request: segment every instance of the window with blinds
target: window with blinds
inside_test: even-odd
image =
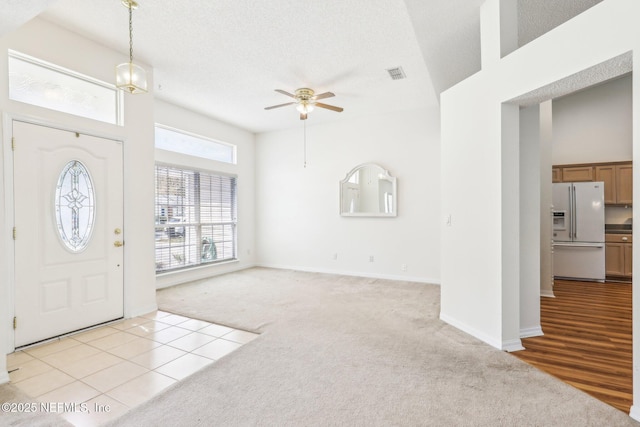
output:
[[[198,265],[236,259],[236,177],[221,175],[186,169],[174,166],[156,165],[155,176],[156,187],[155,234],[156,273],[192,267]]]

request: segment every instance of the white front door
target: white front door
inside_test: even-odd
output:
[[[15,346],[18,347],[122,317],[123,308],[123,201],[122,146],[120,142],[18,121],[13,121],[14,153],[15,265]]]

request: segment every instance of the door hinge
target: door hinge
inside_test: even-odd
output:
[[[17,329],[17,317],[14,316],[13,321],[13,328],[14,330]]]
[[[12,137],[11,142],[12,151],[15,151],[15,137]]]
[[[13,240],[16,240],[17,232],[16,233],[16,228],[14,225],[13,230]]]

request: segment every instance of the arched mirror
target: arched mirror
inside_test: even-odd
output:
[[[391,176],[387,170],[374,163],[367,163],[358,166],[351,170],[340,184],[340,212],[342,216],[381,217],[397,217],[397,197],[396,178]]]

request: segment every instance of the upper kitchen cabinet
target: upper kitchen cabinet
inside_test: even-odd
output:
[[[595,167],[595,181],[604,181],[605,185],[604,193],[605,204],[614,205],[632,205],[632,163],[619,163],[617,164],[609,164],[599,165]]]
[[[632,179],[633,171],[632,162],[611,162],[609,163],[579,164],[561,165],[554,165],[552,168],[552,182],[576,182],[603,181],[605,184],[604,193],[605,205],[633,205],[632,190]]]
[[[594,181],[594,170],[593,166],[590,165],[586,166],[566,166],[561,168],[561,182],[583,182]]]
[[[617,204],[626,204],[631,205],[633,202],[632,181],[633,183],[633,168],[631,163],[617,166],[616,170],[617,190]]]

